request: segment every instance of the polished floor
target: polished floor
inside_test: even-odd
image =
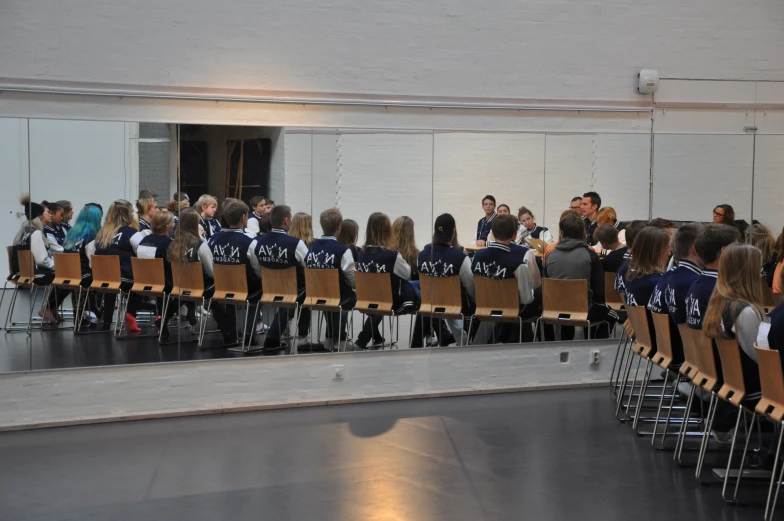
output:
[[[20,521],[165,520],[342,520],[446,520],[450,521],[553,520],[718,521],[762,519],[761,497],[750,500],[752,506],[727,506],[720,497],[720,486],[698,484],[691,469],[674,466],[669,452],[652,451],[648,439],[639,438],[613,418],[614,409],[607,388],[597,388],[348,405],[74,427],[0,434],[0,519]],[[745,498],[763,490],[765,486],[740,490]]]

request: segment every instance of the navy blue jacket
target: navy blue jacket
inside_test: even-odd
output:
[[[687,298],[689,290],[701,273],[701,270],[694,264],[688,261],[682,260],[677,267],[672,270],[667,282],[665,290],[665,301],[668,313],[676,324],[682,324],[687,322]]]
[[[447,244],[428,244],[420,253],[418,259],[418,268],[420,276],[443,277],[461,276],[461,284],[462,313],[467,316],[473,314],[475,307],[473,302],[474,288],[473,277],[471,273],[470,263],[466,262],[467,258],[465,254]],[[467,275],[462,268],[467,264]]]
[[[249,237],[240,229],[226,229],[220,230],[213,234],[208,243],[213,259],[213,264],[232,265],[244,265],[246,269],[246,275],[248,287],[248,300],[253,300],[261,294],[261,281],[259,275],[258,260],[254,252],[256,241]]]
[[[306,258],[306,267],[313,269],[335,269],[339,270],[339,282],[341,302],[344,303],[351,299],[354,293],[353,270],[354,261],[348,247],[337,241],[335,237],[329,236],[322,236],[312,242]],[[346,258],[346,252],[350,253]]]
[[[117,231],[107,247],[103,248],[96,246],[95,255],[118,255],[120,260],[121,276],[123,282],[133,282],[133,276],[131,258],[135,255],[137,247],[143,238],[142,234],[134,228],[127,226],[122,226]]]
[[[367,273],[389,273],[391,278],[393,302],[393,309],[398,313],[402,313],[416,309],[418,302],[414,288],[406,279],[410,277],[410,269],[397,251],[385,249],[373,246],[366,246],[358,252],[357,271]],[[408,277],[402,277],[404,271],[408,271]],[[395,269],[398,262],[402,262],[398,270]]]
[[[489,218],[485,217],[481,218],[478,222],[476,235],[475,240],[477,241],[481,240],[486,242],[488,237],[491,230],[491,225],[497,214],[494,212]]]
[[[220,222],[217,218],[207,219],[200,217],[199,219],[199,223],[204,231],[204,236],[208,241],[211,237],[222,229],[220,223]]]
[[[171,269],[171,265],[167,257],[167,252],[168,248],[173,241],[169,236],[151,234],[144,237],[139,244],[136,254],[138,258],[156,258],[163,259],[165,282],[167,288],[171,288],[173,283]]]
[[[298,292],[304,294],[305,289],[304,260],[307,255],[307,249],[302,241],[298,238],[288,235],[286,231],[281,229],[272,229],[271,232],[257,237],[255,252],[261,266],[267,269],[284,269],[295,267],[296,269]],[[298,256],[298,247],[300,251]]]
[[[687,318],[686,322],[689,327],[695,329],[702,329],[702,323],[713,291],[717,281],[718,274],[716,270],[705,269],[698,277],[689,290],[686,297],[686,312]]]

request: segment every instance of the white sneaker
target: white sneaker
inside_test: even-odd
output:
[[[712,431],[712,436],[715,441],[722,445],[726,445],[731,443],[735,433],[735,429],[733,427],[730,431],[724,432]]]
[[[312,344],[312,342],[310,334],[301,337],[299,335],[297,338],[297,344],[300,345],[308,345]]]
[[[427,345],[431,347],[434,347],[439,345],[439,341],[437,336],[434,331],[429,338],[427,340]]]
[[[374,349],[382,348],[385,346],[385,342],[383,339],[379,341],[377,340],[372,341],[371,347]]]
[[[269,327],[264,323],[263,322],[259,322],[256,326],[255,330],[257,334],[264,334],[268,331]]]
[[[179,316],[183,317],[187,317],[188,311],[187,307],[186,305],[182,305],[179,309]]]
[[[333,339],[329,338],[325,338],[324,341],[324,346],[325,350],[330,351],[334,351],[335,349],[335,344]]]

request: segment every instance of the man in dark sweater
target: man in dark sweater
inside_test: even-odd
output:
[[[560,239],[554,251],[549,254],[544,269],[545,277],[557,279],[584,279],[588,281],[588,320],[593,323],[603,321],[607,321],[611,326],[620,319],[619,315],[605,304],[605,291],[604,272],[599,257],[586,242],[585,235],[585,228],[581,219],[573,214],[568,214],[559,222]],[[574,336],[574,327],[563,327],[561,336],[563,340],[571,340]],[[595,336],[606,338],[609,334],[609,328],[604,328]]]
[[[624,262],[628,247],[618,241],[618,229],[612,225],[608,224],[598,226],[594,237],[601,243],[603,257],[602,262],[602,266],[605,272],[613,273],[617,273]]]
[[[588,244],[595,244],[594,235],[596,229],[598,225],[597,219],[599,210],[601,207],[601,198],[598,193],[592,191],[584,193],[581,205],[581,214],[582,212],[586,236],[586,240]]]

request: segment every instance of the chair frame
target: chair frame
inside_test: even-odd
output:
[[[399,317],[413,313],[397,313],[393,308],[392,282],[391,273],[370,273],[355,271],[354,275],[357,295],[357,302],[354,307],[354,311],[360,312],[360,314],[382,316],[382,337],[385,333],[383,317],[389,317],[390,331],[390,349],[399,343]],[[410,325],[409,338],[412,338],[413,320]],[[397,331],[396,340],[392,340],[395,335]]]
[[[518,283],[516,278],[502,279],[494,279],[478,275],[474,277],[475,283],[476,305],[475,313],[469,320],[469,332],[472,331],[472,324],[475,317],[481,321],[504,323],[517,323],[519,327],[519,338],[518,343],[522,343],[523,323],[533,323],[538,319],[535,317],[524,321],[521,314]]]
[[[207,300],[206,312],[209,313],[212,303],[216,301],[225,305],[232,305],[236,308],[241,306],[240,301],[245,303],[245,314],[243,325],[242,336],[236,331],[240,347],[236,348],[230,347],[229,351],[242,353],[246,355],[261,352],[262,347],[251,347],[251,343],[260,304],[251,304],[248,298],[249,294],[248,289],[246,268],[244,264],[215,264],[213,268],[214,272],[215,291],[212,297]],[[246,335],[249,313],[252,306],[254,310],[250,336]],[[231,287],[231,278],[237,287]],[[234,325],[236,330],[237,324],[235,315]],[[246,346],[246,336],[248,337]]]
[[[77,316],[82,316],[86,310],[89,299],[90,291],[99,294],[118,294],[118,301],[115,306],[117,317],[114,329],[111,331],[115,337],[119,337],[125,324],[124,315],[120,317],[120,311],[125,308],[123,299],[127,298],[126,293],[121,290],[121,277],[119,255],[92,255],[91,260],[93,279],[82,302],[82,309],[76,311]],[[75,329],[75,334],[98,334],[111,332],[102,330],[81,332],[81,320],[79,320]]]
[[[542,315],[537,319],[536,329],[544,340],[544,325],[564,325],[588,328],[587,339],[591,340],[591,328],[604,324],[606,320],[593,323],[588,319],[588,279],[564,279],[542,278],[543,310]],[[575,300],[574,295],[585,294],[585,300]],[[566,305],[562,310],[556,308]],[[540,332],[540,322],[542,327]],[[549,302],[553,300],[558,302]],[[555,307],[547,307],[550,305]]]
[[[176,298],[180,301],[201,303],[202,308],[205,312],[199,315],[199,326],[196,340],[201,348],[206,330],[206,309],[205,305],[204,290],[203,268],[200,262],[171,262],[172,280],[172,290],[164,296],[161,323],[161,329],[159,332],[159,343],[161,343],[163,327],[164,325],[163,320],[167,312],[172,299]],[[182,287],[184,282],[189,285]],[[185,342],[190,342],[194,340],[188,340]]]
[[[54,253],[55,273],[55,277],[52,282],[51,286],[55,292],[59,288],[67,289],[77,293],[74,305],[74,325],[73,329],[76,333],[78,323],[82,320],[82,316],[79,312],[81,305],[81,300],[84,289],[81,284],[82,278],[80,253]]]
[[[161,298],[165,304],[167,294],[165,292],[165,268],[164,259],[158,258],[145,258],[131,257],[132,270],[134,277],[134,281],[132,286],[128,293],[128,297],[132,293],[146,297]],[[129,298],[126,298],[125,302],[121,315],[124,325],[124,318],[127,312]],[[160,343],[163,328],[162,324],[157,336]],[[146,337],[152,335],[135,335],[134,338]],[[163,317],[163,309],[161,309],[161,320]]]
[[[762,391],[762,397],[755,408],[755,414],[752,419],[751,429],[753,432],[754,422],[758,417],[765,417],[779,426],[779,434],[776,453],[769,486],[764,517],[765,521],[771,521],[774,515],[777,500],[780,489],[779,485],[784,477],[784,466],[779,459],[781,452],[782,440],[784,436],[784,375],[782,375],[782,368],[781,357],[777,346],[771,346],[771,349],[760,349],[755,343],[755,350],[757,355]],[[750,436],[747,436],[746,445],[744,449],[744,459],[746,450]]]
[[[302,306],[321,313],[330,312],[339,312],[337,342],[333,337],[332,342],[337,346],[337,351],[340,352],[340,344],[343,343],[343,348],[345,352],[348,342],[348,333],[345,340],[341,340],[343,323],[343,306],[341,302],[339,280],[339,270],[335,269],[305,268],[306,294],[305,300]],[[320,341],[321,335],[321,317],[317,321],[317,335],[316,342]],[[350,327],[353,331],[353,314],[348,314],[346,323],[351,322]]]
[[[466,317],[462,312],[462,287],[459,275],[447,277],[432,277],[420,273],[421,304],[419,310],[414,315],[414,322],[419,317],[441,320],[442,319],[455,319],[460,318],[465,323]],[[466,334],[463,326],[460,337],[460,345],[464,346],[468,344],[470,332]],[[421,347],[426,348],[426,341],[423,335]],[[409,345],[413,344],[413,336],[411,336]],[[421,333],[425,334],[424,324]]]
[[[274,269],[261,266],[262,293],[259,304],[276,310],[281,309],[294,309],[294,324],[298,326],[302,308],[298,301],[299,293],[297,283],[297,267],[292,267],[281,269]],[[297,354],[298,335],[294,334],[290,354]],[[278,322],[279,329],[288,326]],[[282,332],[279,330],[279,339],[282,339]]]

